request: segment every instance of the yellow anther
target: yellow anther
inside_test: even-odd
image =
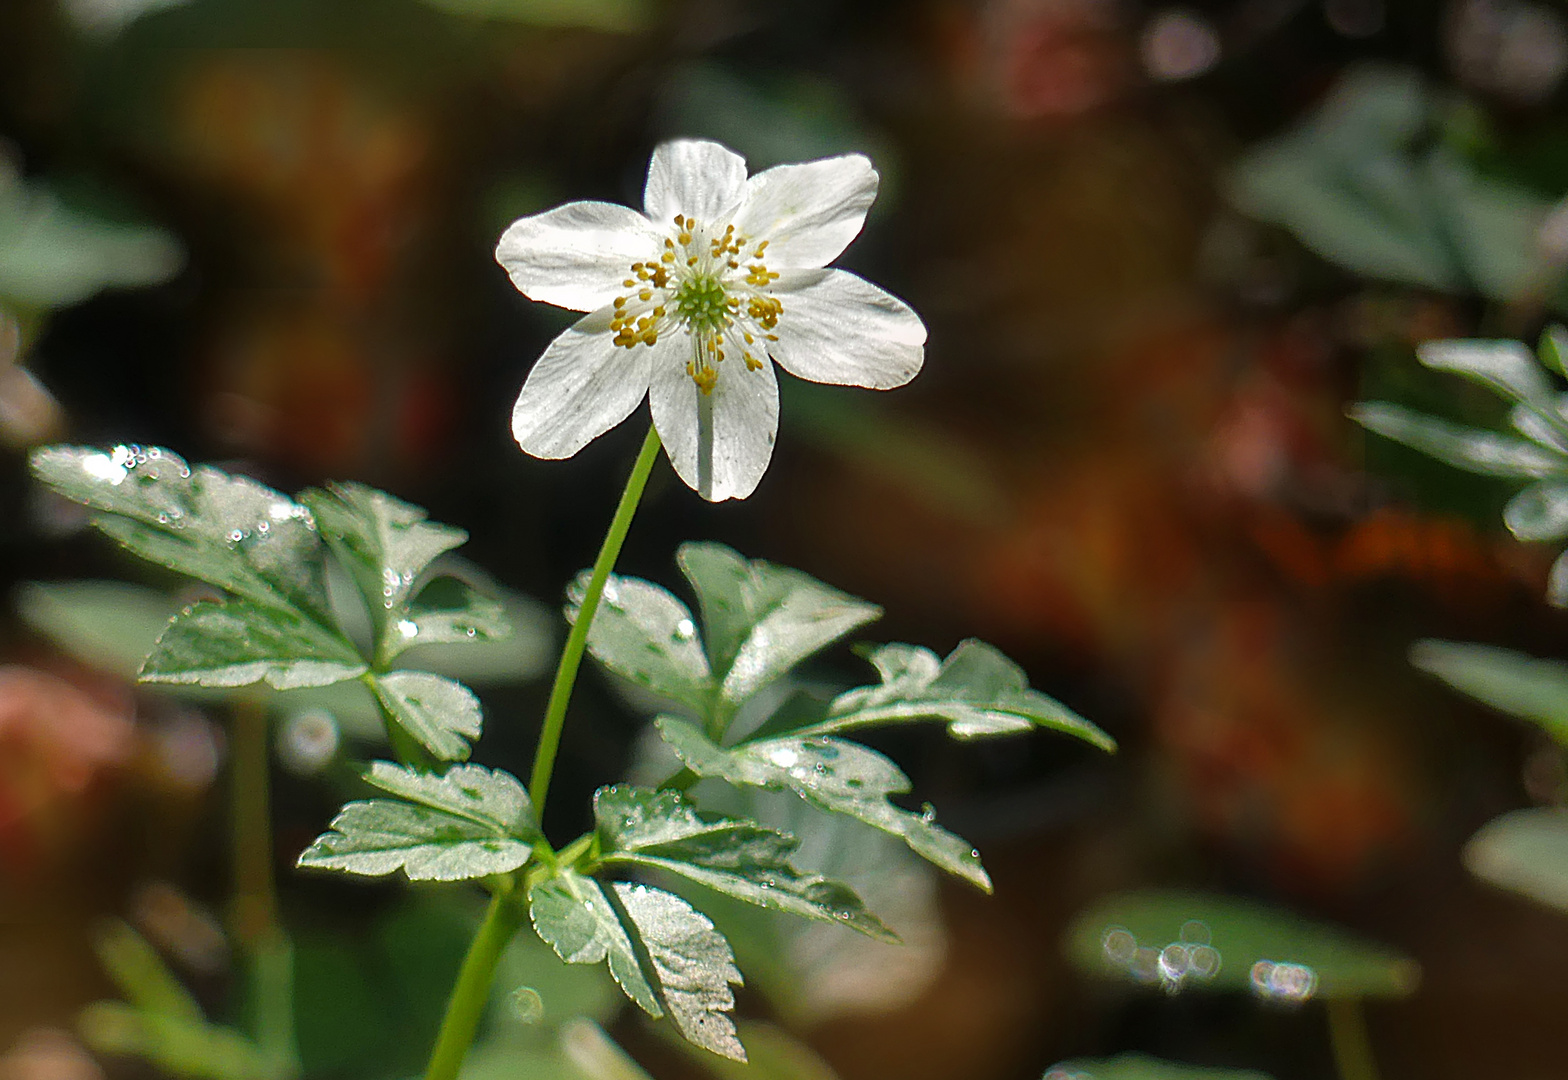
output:
[[[676,260],[673,251],[667,251],[661,256],[661,260],[666,263],[672,263]]]
[[[666,313],[664,305],[659,305],[654,308],[652,313],[655,318],[662,318]]]
[[[687,266],[692,267],[696,266],[699,260],[697,256],[690,256],[687,260]]]
[[[739,269],[739,263],[734,259],[727,260],[727,264],[730,269]]]
[[[627,297],[617,297],[614,301],[614,307],[619,308],[624,307],[627,302]]]
[[[763,366],[762,362],[753,357],[751,353],[745,352],[744,358],[747,370],[752,371],[760,370]]]
[[[639,300],[645,302],[651,300],[653,294],[651,290],[645,289],[639,292],[638,295]]]
[[[674,248],[674,241],[666,236],[664,243],[666,248]]]
[[[754,344],[755,338],[748,332],[743,332],[743,337],[747,345]]]
[[[685,219],[681,213],[674,216],[674,222],[678,227],[684,225]]]

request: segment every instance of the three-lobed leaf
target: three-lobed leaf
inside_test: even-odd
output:
[[[660,791],[628,785],[601,787],[593,799],[603,862],[629,864],[669,871],[729,896],[763,907],[829,922],[839,922],[880,940],[897,941],[897,936],[869,911],[854,890],[844,883],[796,870],[789,862],[800,842],[789,834],[752,821],[704,817],[677,791]]]
[[[732,784],[790,791],[823,810],[847,815],[904,840],[911,849],[935,865],[989,892],[992,886],[976,851],[969,843],[935,824],[934,812],[912,813],[893,804],[889,797],[910,791],[910,779],[888,758],[860,744],[832,737],[793,735],[762,739],[726,748],[713,743],[693,725],[676,717],[662,716],[655,721],[661,735],[689,770],[701,777],[720,779]]]
[[[724,545],[713,543],[685,543],[677,552],[677,562],[698,596],[703,618],[703,638],[710,666],[725,702],[741,703],[810,656],[881,615],[880,608],[824,584],[799,571],[758,560],[748,560]]]
[[[326,832],[299,857],[298,865],[378,877],[402,869],[411,880],[466,880],[511,872],[525,865],[541,835],[526,790],[514,776],[475,765],[455,765],[441,776],[383,762],[376,762],[365,779],[396,798],[358,801],[345,805]]]
[[[728,1012],[735,1006],[732,985],[743,981],[728,944],[707,918],[676,895],[645,885],[617,882],[605,885],[567,868],[529,887],[530,914],[536,931],[567,963],[608,963],[610,970],[629,998],[654,1017],[667,1015],[686,1040],[727,1058],[744,1061],[746,1056]]]

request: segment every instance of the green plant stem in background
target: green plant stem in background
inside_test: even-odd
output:
[[[662,444],[655,429],[651,425],[594,564],[589,583],[561,655],[548,703],[532,769],[529,792],[537,818],[542,824],[548,790],[567,710],[592,622],[608,577],[617,559]]]
[[[1361,1000],[1356,998],[1327,1000],[1326,1006],[1331,1044],[1340,1080],[1378,1080],[1378,1074]]]
[[[275,1077],[296,1077],[299,1071],[293,1026],[292,947],[278,920],[270,810],[268,719],[264,703],[253,697],[241,697],[234,708],[231,729],[231,823],[234,841],[234,890],[230,923],[248,972],[252,996],[254,1036]]]
[[[523,907],[512,899],[510,886],[495,891],[483,921],[467,952],[452,992],[425,1076],[425,1080],[455,1080],[486,1008],[494,975],[503,951],[526,917]]]

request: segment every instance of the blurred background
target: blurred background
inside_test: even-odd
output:
[[[1072,966],[1062,938],[1085,905],[1134,886],[1179,886],[1252,898],[1357,931],[1420,962],[1420,991],[1366,1010],[1384,1076],[1560,1078],[1568,920],[1466,876],[1458,852],[1479,825],[1502,811],[1557,799],[1565,760],[1547,738],[1453,696],[1407,664],[1410,642],[1435,635],[1563,654],[1562,619],[1540,601],[1553,552],[1514,543],[1499,524],[1507,483],[1467,476],[1365,435],[1343,416],[1348,402],[1372,396],[1483,424],[1501,415],[1492,397],[1420,369],[1413,345],[1438,336],[1535,337],[1567,305],[1568,7],[1524,0],[1230,0],[1182,5],[1093,0],[3,0],[0,19],[0,576],[10,602],[0,626],[0,1075],[9,1080],[91,1080],[161,1074],[135,1057],[91,1053],[75,1032],[82,1007],[117,994],[93,948],[104,918],[126,918],[161,950],[214,1016],[245,1010],[228,971],[225,716],[207,704],[138,692],[128,659],[179,600],[180,584],[130,561],[27,479],[25,449],[49,441],[159,443],[290,490],[334,477],[378,484],[473,534],[465,553],[509,593],[521,635],[481,685],[489,721],[479,761],[526,770],[566,581],[591,558],[642,430],[631,422],[564,464],[526,459],[510,440],[507,412],[530,364],[572,316],[519,297],[491,256],[509,221],[575,197],[638,204],[649,150],[676,134],[724,140],[757,168],[853,150],[871,154],[884,181],[866,230],[841,262],[908,299],[931,329],[925,371],[896,395],[785,382],[777,456],[758,493],[743,504],[705,505],[660,466],[620,567],[674,586],[673,547],[697,537],[799,568],[888,609],[872,636],[948,649],[971,634],[997,643],[1049,691],[1119,738],[1115,758],[1049,736],[953,745],[936,728],[876,738],[987,859],[995,897],[905,866],[886,900],[911,946],[894,958],[831,938],[789,951],[794,968],[752,979],[741,1010],[815,1049],[796,1076],[1034,1079],[1058,1060],[1131,1051],[1308,1079],[1333,1069],[1320,1009],[1107,983]],[[288,869],[348,790],[354,720],[318,700],[279,707],[274,733],[275,868],[294,945],[300,1048],[307,1077],[376,1080],[418,1073],[474,912],[404,887],[325,883]],[[584,679],[562,753],[557,813],[636,765],[644,711],[596,673]],[[707,1075],[588,982],[561,991],[662,1078]],[[547,1075],[499,1051],[479,1061],[498,1076]],[[847,654],[825,680],[864,676]]]

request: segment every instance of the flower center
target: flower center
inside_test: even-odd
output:
[[[695,332],[707,331],[715,332],[723,330],[731,319],[726,290],[718,278],[710,274],[697,273],[682,281],[674,293],[673,300],[678,319]]]
[[[657,260],[633,263],[623,285],[631,293],[616,298],[610,326],[617,346],[655,345],[662,334],[681,330],[692,339],[692,359],[685,365],[688,374],[702,393],[711,393],[718,380],[718,366],[725,358],[727,348],[742,355],[747,371],[760,370],[766,361],[767,343],[779,340],[774,331],[784,307],[768,288],[780,277],[761,261],[769,242],[753,243],[728,225],[722,233],[711,236],[693,219],[679,214],[674,218],[675,236],[667,237]]]

